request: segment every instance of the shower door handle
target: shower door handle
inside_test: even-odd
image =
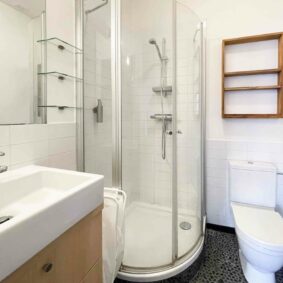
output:
[[[93,112],[97,115],[96,116],[97,123],[103,123],[103,107],[102,100],[100,99],[98,99],[98,103],[96,107],[93,108]]]

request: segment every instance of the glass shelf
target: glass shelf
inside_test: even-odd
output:
[[[38,108],[58,108],[58,110],[72,109],[76,109],[78,108],[73,106],[69,106],[53,105],[49,105],[43,106],[45,105],[39,105]]]
[[[67,74],[54,71],[53,71],[51,72],[38,73],[38,75],[52,75],[57,76],[59,80],[65,80],[66,78],[75,80],[80,81],[84,80],[81,78],[70,75]]]
[[[50,43],[56,45],[57,45],[58,49],[60,49],[62,51],[66,50],[67,47],[69,52],[70,51],[74,53],[78,53],[82,54],[83,52],[83,50],[67,42],[56,37],[51,37],[53,38],[49,38],[36,41],[39,43]]]

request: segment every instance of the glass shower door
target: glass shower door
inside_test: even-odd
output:
[[[202,66],[202,27],[200,19],[187,6],[176,0],[176,125],[177,129],[176,144],[176,161],[177,189],[178,199],[177,203],[178,209],[177,225],[178,233],[178,258],[179,258],[193,251],[196,247],[202,235],[202,149],[202,108],[201,104],[202,94],[201,76]]]
[[[121,72],[122,90],[121,94],[122,112],[122,189],[127,193],[128,201],[126,220],[125,248],[123,264],[125,269],[137,270],[139,272],[159,269],[172,264],[172,133],[172,64],[173,60],[172,53],[172,0],[121,0]]]
[[[92,1],[84,0],[85,11],[92,11],[85,13],[84,42],[84,107],[85,111],[84,118],[84,138],[85,172],[100,174],[105,175],[104,183],[106,187],[112,187],[112,96],[111,73],[111,6],[108,5],[95,9],[98,5],[97,1]]]

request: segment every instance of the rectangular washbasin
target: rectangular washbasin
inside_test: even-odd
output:
[[[37,166],[28,166],[23,168],[4,173],[0,175],[0,217],[10,217],[5,219],[11,219],[0,224],[0,281],[14,271],[29,259],[85,216],[92,211],[103,204],[103,176],[58,169],[48,168]]]

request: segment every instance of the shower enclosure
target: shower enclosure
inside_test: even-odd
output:
[[[196,260],[202,249],[205,230],[205,213],[203,187],[204,97],[204,30],[202,22],[182,0],[113,0],[109,1],[83,0],[84,20],[84,117],[83,121],[84,155],[83,168],[87,172],[105,175],[105,186],[119,188],[127,193],[128,201],[126,210],[124,259],[118,277],[133,281],[145,282],[158,280],[173,276],[188,267]]]

